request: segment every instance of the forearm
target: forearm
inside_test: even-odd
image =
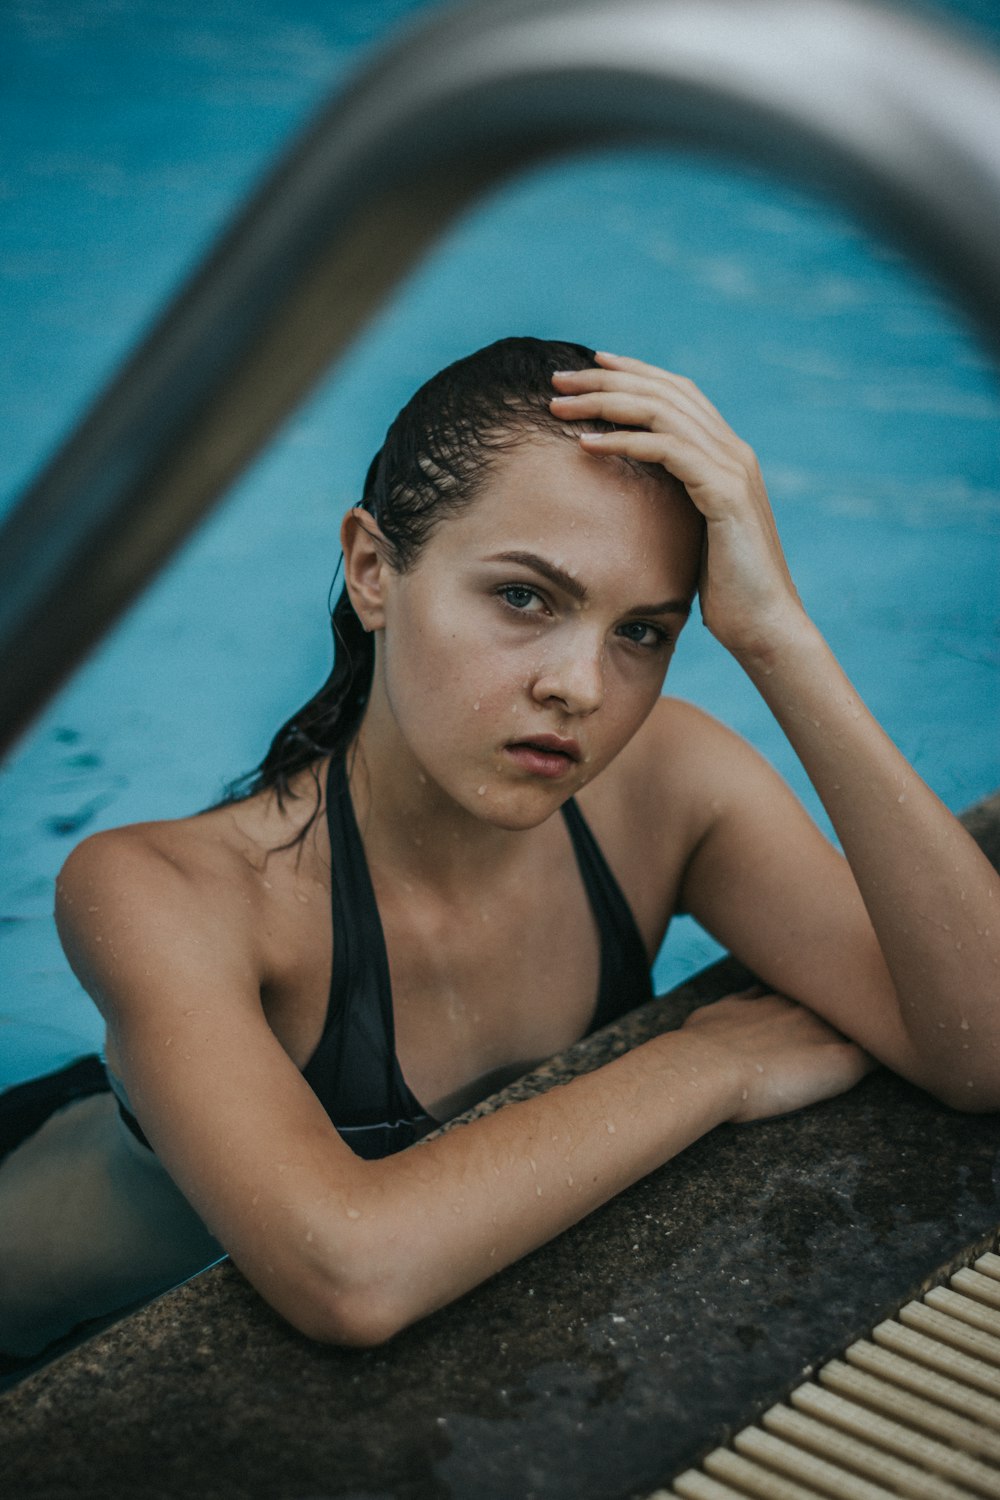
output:
[[[335,1341],[375,1342],[443,1305],[563,1231],[732,1115],[741,1095],[732,1070],[721,1064],[703,1040],[684,1031],[651,1040],[603,1067],[533,1099],[519,1102],[383,1162],[359,1166],[354,1194],[340,1192],[327,1227],[332,1246],[328,1336]],[[360,1253],[351,1255],[344,1234],[355,1237]]]
[[[833,823],[868,913],[898,997],[903,1025],[935,1077],[957,1081],[977,1104],[984,1089],[997,1096],[1000,1076],[1000,879],[971,838],[905,760],[867,710],[818,632],[803,616],[759,654],[741,656],[741,662],[774,713],[808,773]]]

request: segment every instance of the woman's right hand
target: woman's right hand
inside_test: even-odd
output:
[[[680,1030],[697,1035],[699,1041],[735,1079],[735,1107],[729,1122],[742,1123],[787,1113],[847,1091],[876,1066],[875,1060],[804,1006],[758,986],[699,1008],[689,1016]]]

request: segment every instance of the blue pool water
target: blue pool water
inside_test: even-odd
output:
[[[326,592],[336,563],[336,529],[389,419],[414,386],[446,361],[510,331],[568,337],[638,355],[693,375],[760,454],[800,591],[877,716],[944,800],[956,810],[997,786],[1000,401],[997,373],[964,320],[921,275],[839,208],[739,165],[654,149],[596,153],[540,167],[500,190],[463,219],[395,296],[347,358],[36,725],[0,776],[0,1087],[99,1045],[98,1018],[66,969],[50,922],[53,874],[79,836],[121,822],[182,814],[213,799],[225,781],[258,760],[271,731],[327,672]],[[0,8],[0,357],[5,439],[0,448],[0,505],[8,505],[202,251],[279,147],[392,27],[427,8],[415,0],[260,0],[235,8],[225,0],[28,0]],[[694,622],[672,671],[672,689],[707,706],[756,742],[821,815],[780,734],[737,670]],[[679,923],[656,967],[664,988],[712,956],[715,947],[689,923]],[[985,46],[1000,47],[1000,22],[990,0],[947,5]]]

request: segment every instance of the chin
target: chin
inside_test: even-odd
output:
[[[508,831],[528,831],[543,824],[558,811],[560,807],[572,797],[579,788],[562,785],[558,790],[550,786],[537,788],[528,787],[498,790],[488,789],[482,799],[476,795],[474,805],[466,804],[473,815],[483,822]]]

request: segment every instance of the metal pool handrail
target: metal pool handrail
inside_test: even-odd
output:
[[[0,748],[7,746],[369,318],[393,284],[462,206],[510,171],[565,149],[646,139],[711,146],[794,175],[852,202],[945,280],[1000,344],[1000,65],[939,24],[865,0],[492,0],[444,12],[404,36],[332,103],[285,157],[24,496],[0,533]]]

